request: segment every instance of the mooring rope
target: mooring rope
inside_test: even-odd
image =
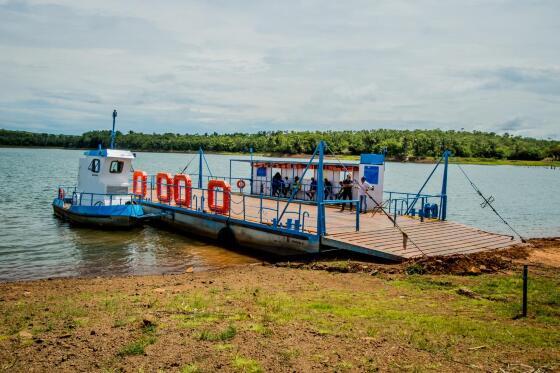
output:
[[[192,162],[196,157],[197,156],[193,156],[189,162],[187,164],[180,172],[180,174],[184,173],[188,168]]]
[[[383,206],[378,203],[366,190],[365,192],[366,194],[386,216],[394,225],[394,227],[398,229],[401,233],[403,235],[403,239],[405,240],[409,240],[420,252],[423,256],[427,257],[427,256],[423,251],[397,223],[383,207]]]
[[[493,199],[492,197],[487,198],[476,185],[469,177],[461,166],[457,164],[458,167],[478,195],[482,198],[484,202],[481,206],[483,208],[488,205],[494,213],[499,217],[504,224],[520,238],[523,243],[527,242],[502,216],[492,205]],[[513,240],[513,235],[512,238]]]

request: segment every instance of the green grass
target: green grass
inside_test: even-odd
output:
[[[223,330],[216,332],[211,331],[207,330],[204,330],[199,334],[198,339],[204,341],[227,341],[233,339],[237,333],[235,326],[230,325]]]
[[[203,371],[194,363],[191,363],[186,365],[181,368],[181,373],[199,373]]]
[[[78,293],[45,299],[24,298],[0,302],[0,349],[22,330],[31,330],[34,337],[44,339],[63,334],[86,333],[111,325],[116,334],[132,330],[130,340],[115,353],[120,357],[146,354],[147,347],[157,342],[157,333],[173,335],[185,345],[213,342],[205,351],[231,361],[231,369],[243,372],[255,372],[263,370],[260,363],[245,356],[252,356],[244,344],[234,342],[252,339],[264,346],[272,346],[270,353],[288,366],[320,352],[307,350],[306,345],[283,344],[283,337],[287,331],[296,338],[323,338],[333,343],[333,351],[349,341],[395,346],[408,352],[410,360],[403,362],[402,367],[414,366],[413,354],[421,354],[438,371],[439,364],[454,360],[469,361],[473,357],[481,366],[498,365],[498,355],[514,356],[517,361],[536,366],[560,363],[554,356],[560,341],[560,277],[557,272],[534,271],[529,276],[529,318],[516,319],[521,307],[521,273],[472,276],[430,275],[397,275],[373,277],[361,274],[334,275],[315,271],[318,281],[298,282],[296,289],[278,283],[268,286],[241,285],[220,293],[209,288],[162,296],[158,300],[150,293],[138,295],[128,300],[124,293],[115,292],[108,297],[107,292],[91,293],[85,298]],[[348,354],[335,361],[330,360],[328,371],[382,369],[388,365],[377,357],[361,356],[355,359]],[[210,361],[193,356],[193,363],[183,366],[181,371],[197,371]],[[346,279],[352,277],[352,281],[363,281],[363,287],[346,288]],[[139,321],[146,318],[146,311],[156,320],[140,326]],[[456,291],[464,287],[473,292],[474,297],[462,295]],[[426,361],[419,361],[420,366],[427,369]],[[325,350],[323,358],[327,358],[331,352]],[[289,273],[296,279],[298,270]],[[468,350],[483,345],[482,350]],[[113,360],[121,360],[113,354]]]
[[[145,352],[145,348],[150,345],[156,343],[156,338],[153,336],[144,336],[126,345],[120,349],[117,355],[120,356],[126,356],[143,355]]]
[[[263,372],[263,370],[259,363],[255,360],[241,356],[237,355],[232,359],[232,366],[236,371],[246,373],[258,373]]]

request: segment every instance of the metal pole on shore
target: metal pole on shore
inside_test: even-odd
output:
[[[522,310],[522,317],[527,317],[527,298],[528,278],[528,265],[524,265],[523,268],[523,289]]]

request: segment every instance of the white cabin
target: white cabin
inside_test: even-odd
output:
[[[105,149],[99,149],[84,152],[85,157],[80,158],[79,166],[77,192],[82,193],[105,194],[129,194],[129,189],[132,170],[132,160],[136,157],[133,153],[127,150]]]

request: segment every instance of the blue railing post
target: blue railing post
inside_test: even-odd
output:
[[[253,168],[253,149],[254,148],[250,147],[250,166],[251,170],[250,179],[250,194],[254,194],[253,185],[254,172]]]
[[[262,223],[262,218],[263,202],[263,196],[264,195],[260,194],[260,207],[259,211],[260,223]]]
[[[360,227],[360,215],[361,205],[361,201],[360,201],[356,203],[356,231],[359,231]]]
[[[199,169],[198,188],[201,189],[202,189],[202,181],[203,175],[202,177],[203,171],[203,151],[201,146],[199,149]]]
[[[318,218],[317,225],[317,234],[320,236],[324,235],[326,230],[325,217],[325,207],[323,203],[324,197],[324,188],[323,171],[324,151],[325,145],[324,141],[319,141],[319,158],[317,172],[317,206],[318,212],[317,214]]]
[[[448,159],[450,154],[450,150],[445,150],[444,155],[444,166],[442,186],[441,195],[441,220],[445,221],[446,219],[447,207],[447,191],[448,169]]]

